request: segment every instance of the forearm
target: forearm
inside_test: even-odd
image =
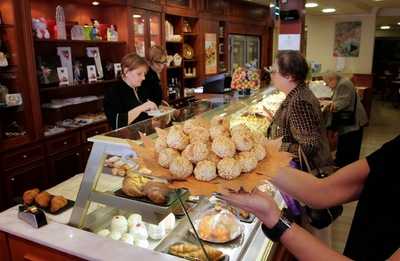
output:
[[[132,109],[128,112],[128,124],[132,123],[140,114],[143,111],[139,108],[141,107],[140,106],[136,107]]]
[[[323,179],[319,179],[309,174],[289,167],[281,168],[274,177],[272,177],[270,181],[280,189],[302,202],[314,208],[325,208],[349,202],[358,199],[360,193],[363,187],[366,178],[369,172],[368,164],[365,159],[358,161],[340,169],[329,177]]]
[[[281,238],[281,242],[298,260],[313,261],[317,261],[321,260],[322,255],[324,260],[334,261],[351,260],[330,249],[298,225],[295,224],[283,234]]]

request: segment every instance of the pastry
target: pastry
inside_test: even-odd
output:
[[[131,234],[127,233],[123,233],[120,239],[120,240],[128,244],[133,245],[134,245],[134,238]]]
[[[144,185],[150,180],[147,178],[136,174],[130,173],[123,179],[122,186],[122,190],[126,195],[134,197],[140,197],[145,195],[143,191],[143,189]]]
[[[179,156],[180,156],[179,152],[173,149],[169,148],[164,148],[166,149],[161,150],[158,156],[158,162],[161,166],[165,168],[169,168],[169,166],[173,159]]]
[[[230,211],[224,209],[217,212],[212,210],[211,213],[206,213],[200,220],[198,226],[198,232],[201,239],[212,242],[221,242],[219,243],[227,242],[237,237],[241,231],[240,228],[240,224],[238,220]]]
[[[254,143],[251,134],[250,134],[246,132],[234,132],[234,134],[232,134],[232,140],[235,144],[237,150],[242,151],[250,151],[253,147]]]
[[[194,175],[197,180],[204,181],[210,181],[217,177],[216,166],[217,165],[213,162],[208,160],[204,160],[199,162],[198,163],[194,170]]]
[[[171,148],[178,150],[182,150],[186,148],[186,147],[189,143],[189,137],[183,132],[179,126],[172,126],[168,133],[167,138],[167,145]]]
[[[112,218],[110,228],[112,233],[113,232],[118,232],[121,234],[126,233],[128,229],[128,223],[127,219],[123,216],[121,215],[117,215]]]
[[[146,240],[148,237],[148,233],[146,228],[143,222],[141,222],[135,225],[136,226],[131,226],[129,229],[129,233],[133,236],[134,240]]]
[[[226,116],[216,115],[218,116],[214,116],[211,120],[210,123],[211,127],[213,126],[222,125],[224,128],[229,129],[229,121]]]
[[[240,134],[247,134],[251,135],[251,131],[246,125],[242,124],[239,124],[237,125],[233,127],[232,127],[230,131],[231,135]]]
[[[252,133],[252,137],[255,144],[259,144],[265,147],[267,143],[267,139],[264,135],[264,134],[258,131],[253,131]]]
[[[189,133],[190,144],[191,143],[195,143],[197,142],[206,143],[209,141],[210,135],[209,131],[205,128],[201,127],[193,127]]]
[[[149,224],[148,229],[148,233],[150,238],[154,240],[161,240],[166,234],[165,227],[161,224],[157,225],[151,224]]]
[[[54,213],[66,206],[68,204],[68,200],[62,196],[56,196],[52,197],[50,205],[50,212],[53,213]]]
[[[114,167],[114,163],[120,160],[121,158],[118,156],[113,156],[105,160],[105,166],[110,167]]]
[[[187,134],[189,134],[192,130],[194,128],[198,127],[202,127],[206,129],[210,128],[209,127],[209,125],[208,121],[202,118],[193,118],[195,119],[190,119],[185,121],[183,127],[183,131]]]
[[[220,158],[210,149],[209,153],[207,157],[207,160],[214,162],[215,164],[219,164],[217,163],[222,159]]]
[[[144,192],[147,197],[153,202],[157,204],[164,204],[166,203],[168,199],[168,195],[170,191],[170,190],[166,184],[158,182],[153,181],[149,181],[144,187]]]
[[[260,144],[256,143],[253,148],[250,152],[252,152],[255,156],[258,161],[259,161],[263,160],[266,156],[266,150],[264,146]]]
[[[191,162],[187,159],[185,157],[179,156],[178,156],[170,163],[169,169],[172,175],[177,178],[180,179],[184,179],[191,175],[193,171],[193,167]]]
[[[256,168],[257,166],[257,159],[254,153],[250,152],[241,152],[236,157],[239,162],[241,166],[242,172],[250,172]]]
[[[141,240],[140,238],[139,240],[135,240],[134,243],[134,245],[140,247],[145,248],[149,248],[149,244],[148,240],[144,239]]]
[[[191,260],[208,261],[208,260],[204,254],[204,253],[200,246],[188,243],[181,243],[170,246],[169,251],[171,254]],[[211,260],[212,261],[216,261],[220,260],[223,256],[223,252],[207,245],[204,245],[207,255]]]
[[[155,149],[159,154],[161,150],[167,148],[168,144],[167,146],[167,135],[160,135],[156,140],[155,145]]]
[[[229,180],[233,179],[239,176],[241,172],[241,165],[238,161],[233,158],[228,157],[221,160],[217,165],[218,175],[222,178]]]
[[[28,190],[24,192],[23,196],[23,200],[24,204],[29,206],[30,205],[34,202],[36,196],[39,194],[40,190],[37,188],[33,188],[35,189]]]
[[[109,236],[111,239],[116,240],[120,240],[122,236],[122,234],[120,232],[116,231],[112,231]]]
[[[233,157],[236,151],[236,147],[233,141],[229,138],[224,136],[220,136],[213,140],[212,145],[212,151],[218,156],[222,158],[227,157]]]
[[[206,159],[209,153],[207,144],[198,142],[194,143],[189,144],[183,151],[181,155],[191,161],[192,163],[196,163],[202,160]]]
[[[43,208],[47,208],[49,206],[51,198],[51,196],[48,192],[44,191],[36,195],[35,200],[36,204]]]
[[[211,126],[209,130],[210,135],[213,140],[218,137],[220,136],[224,136],[228,137],[230,136],[229,131],[227,128],[222,125],[213,125],[215,126]]]
[[[131,214],[128,218],[128,227],[130,227],[142,222],[142,216],[138,214]]]
[[[107,237],[111,234],[110,230],[106,229],[103,229],[99,231],[98,230],[97,235],[99,235],[103,237]]]

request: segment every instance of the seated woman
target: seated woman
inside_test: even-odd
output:
[[[146,119],[150,117],[144,112],[151,110],[157,110],[157,105],[153,102],[140,99],[136,90],[145,78],[148,68],[146,61],[135,53],[130,53],[123,57],[121,62],[122,72],[121,80],[111,86],[108,87],[105,93],[104,102],[104,110],[109,123],[113,129],[120,128],[139,121]]]
[[[152,46],[149,52],[149,58],[148,60],[149,68],[145,78],[138,90],[139,97],[143,100],[149,100],[157,104],[157,105],[161,105],[163,96],[163,94],[160,82],[160,75],[162,71],[165,67],[167,62],[167,54],[164,48],[160,46]]]

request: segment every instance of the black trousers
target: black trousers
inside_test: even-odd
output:
[[[359,130],[351,132],[338,136],[337,148],[335,162],[338,167],[343,167],[359,159],[363,134],[363,129],[362,126]]]

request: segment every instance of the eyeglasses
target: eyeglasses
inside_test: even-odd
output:
[[[271,74],[276,73],[280,72],[279,71],[275,66],[270,66],[267,68],[265,68],[266,71]]]
[[[162,65],[167,64],[167,61],[165,60],[161,60],[163,61],[154,61],[154,63],[157,63]]]

